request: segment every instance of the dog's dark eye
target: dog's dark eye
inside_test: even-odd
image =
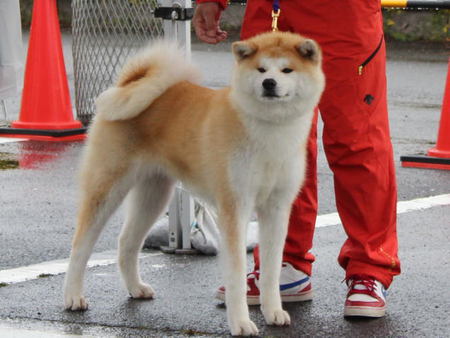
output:
[[[294,70],[289,68],[285,68],[281,70],[283,71],[281,72],[286,73],[290,73]]]
[[[266,71],[266,69],[261,67],[256,69],[261,73],[267,72]]]

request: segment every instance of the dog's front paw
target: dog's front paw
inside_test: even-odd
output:
[[[262,309],[263,314],[267,324],[270,325],[282,326],[286,325],[290,325],[291,320],[289,315],[288,312],[287,312],[282,309],[269,310],[265,311],[266,310]]]
[[[77,311],[82,311],[87,310],[88,306],[88,304],[86,301],[84,296],[80,295],[65,295],[65,308],[66,310]]]
[[[255,324],[249,319],[247,320],[233,320],[229,323],[231,334],[234,336],[255,336],[259,334],[259,332]]]
[[[129,293],[132,298],[141,299],[151,299],[155,296],[155,292],[151,286],[147,284],[143,283],[140,283],[135,286],[131,287],[128,289]]]

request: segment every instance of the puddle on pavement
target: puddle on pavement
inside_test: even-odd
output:
[[[9,152],[9,148],[0,149],[0,161],[0,170],[23,169],[40,169],[64,155],[64,153],[71,149],[73,147],[78,145],[74,142],[57,142],[59,143],[40,141],[28,141],[24,142],[17,142],[16,144],[8,145],[17,151]]]
[[[422,109],[432,109],[440,112],[441,106],[440,104],[425,103],[419,102],[405,102],[401,101],[403,102],[396,102],[396,105],[403,107],[415,108]]]
[[[39,169],[61,157],[61,156],[75,144],[74,142],[56,142],[34,141],[29,141],[25,142],[21,142],[19,145],[19,164],[21,169]]]
[[[16,158],[16,156],[15,154],[0,152],[0,170],[4,170],[15,169],[19,167],[19,162]]]

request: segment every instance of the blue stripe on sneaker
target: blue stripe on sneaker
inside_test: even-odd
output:
[[[309,276],[308,276],[303,279],[292,283],[286,284],[284,284],[280,285],[280,291],[283,291],[287,289],[292,288],[296,286],[300,285],[308,281],[309,280]]]

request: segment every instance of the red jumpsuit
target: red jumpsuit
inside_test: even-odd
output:
[[[334,175],[334,184],[337,209],[348,237],[341,249],[338,259],[339,264],[346,270],[346,278],[356,274],[370,275],[381,282],[387,289],[392,281],[393,276],[400,273],[400,263],[397,255],[396,208],[397,195],[392,146],[390,140],[386,93],[386,58],[380,0],[280,0],[281,13],[278,23],[279,30],[296,32],[316,40],[323,49],[323,67],[326,78],[326,87],[318,107],[324,123],[323,142],[328,163]],[[309,140],[308,172],[304,187],[293,205],[283,259],[310,276],[314,257],[310,252],[317,214],[317,123],[313,124]],[[271,29],[272,0],[248,0],[241,35],[242,40]],[[258,268],[258,250],[255,250],[255,263]]]

